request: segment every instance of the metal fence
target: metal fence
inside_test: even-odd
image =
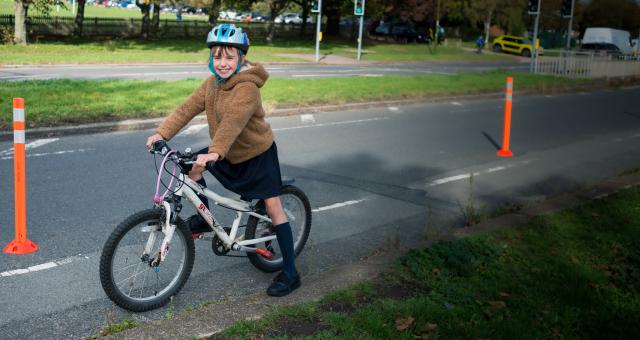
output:
[[[537,56],[533,71],[538,74],[544,74],[562,76],[573,78],[602,78],[625,77],[640,76],[640,58],[623,57],[612,55],[602,55],[591,52],[580,52],[569,51],[563,52],[558,56]]]
[[[107,36],[136,37],[141,35],[142,18],[109,18],[85,17],[83,23],[83,36]],[[59,17],[29,16],[26,23],[28,34],[32,37],[59,36],[72,36],[75,28],[75,17]],[[204,37],[211,28],[207,21],[191,20],[176,21],[178,20],[161,19],[159,23],[159,36],[169,38],[192,37]],[[242,27],[249,33],[252,38],[262,38],[267,36],[267,22],[254,22],[248,23],[242,22]],[[300,36],[300,24],[275,24],[275,35],[279,37],[289,37]],[[0,26],[14,26],[14,15],[0,15]],[[308,23],[305,36],[311,37],[316,33],[312,26]]]

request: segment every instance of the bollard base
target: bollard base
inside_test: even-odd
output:
[[[498,156],[505,157],[512,157],[513,155],[513,153],[509,150],[499,150],[497,153]]]
[[[3,250],[5,253],[18,255],[21,254],[29,254],[34,252],[38,250],[38,246],[35,243],[28,239],[26,239],[22,242],[15,240],[8,244]]]

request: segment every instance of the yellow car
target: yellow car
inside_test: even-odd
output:
[[[527,39],[523,37],[506,35],[502,35],[495,38],[492,43],[492,47],[493,51],[497,53],[504,52],[516,53],[525,57],[531,57],[531,40]],[[540,39],[537,39],[536,47],[538,51],[538,55],[543,55],[543,49],[540,45]]]

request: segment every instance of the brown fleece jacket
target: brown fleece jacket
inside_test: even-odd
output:
[[[163,121],[157,129],[158,133],[167,140],[173,138],[193,117],[205,110],[209,128],[210,136],[212,140],[209,146],[209,153],[217,153],[222,157],[235,164],[248,160],[268,150],[273,142],[273,133],[269,124],[265,119],[265,113],[262,106],[259,88],[263,86],[268,78],[268,72],[259,64],[251,64],[247,62],[236,75],[232,76],[224,83],[215,88],[216,80],[212,75],[200,85],[196,90]]]

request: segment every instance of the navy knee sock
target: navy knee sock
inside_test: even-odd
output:
[[[208,198],[202,195],[197,195],[199,198],[207,208],[208,209],[209,209]],[[195,182],[197,183],[203,187],[206,188],[207,186],[204,177]]]
[[[275,226],[277,239],[280,249],[282,253],[283,263],[283,270],[289,277],[293,277],[297,275],[297,271],[295,267],[295,258],[293,242],[293,237],[290,225],[288,222]]]

